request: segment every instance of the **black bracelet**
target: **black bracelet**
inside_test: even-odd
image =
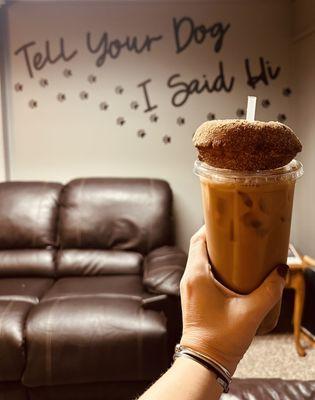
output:
[[[226,393],[229,391],[229,386],[232,379],[229,371],[222,366],[217,362],[204,355],[189,348],[182,346],[178,344],[175,348],[175,353],[173,359],[175,359],[181,356],[185,356],[197,362],[216,375],[218,383],[223,387],[223,392]]]

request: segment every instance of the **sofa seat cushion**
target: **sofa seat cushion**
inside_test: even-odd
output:
[[[22,380],[25,385],[30,387],[94,382],[117,381],[130,381],[149,380],[157,378],[167,366],[166,320],[163,314],[155,311],[145,310],[141,307],[141,300],[135,296],[113,296],[113,290],[108,294],[101,296],[100,286],[93,296],[92,292],[96,285],[89,286],[88,278],[81,278],[89,289],[84,288],[83,281],[79,291],[84,292],[88,296],[75,296],[73,292],[78,292],[78,281],[68,279],[68,289],[63,292],[70,292],[71,280],[73,284],[72,295],[58,296],[52,296],[54,288],[37,307],[33,308],[29,316],[26,331],[26,337],[28,353],[27,365]]]
[[[20,381],[25,365],[24,332],[25,321],[32,306],[31,302],[20,301],[0,300],[0,382],[13,381]]]
[[[45,292],[53,283],[52,279],[32,278],[6,278],[0,280],[0,382],[11,381],[20,381],[26,363],[25,340],[25,328],[27,317],[32,307],[36,305]]]
[[[24,278],[6,278],[0,279],[0,301],[23,301],[35,304],[39,302],[39,300],[52,284],[54,280],[43,278]]]

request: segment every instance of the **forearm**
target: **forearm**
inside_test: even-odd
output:
[[[219,399],[222,392],[222,388],[216,380],[215,374],[211,372],[196,362],[186,357],[179,357],[174,363],[170,369],[156,382],[138,399],[141,400],[215,400]]]

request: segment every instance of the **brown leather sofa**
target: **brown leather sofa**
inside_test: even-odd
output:
[[[169,366],[174,345],[180,334],[179,282],[186,262],[186,254],[174,246],[172,211],[172,193],[168,184],[163,180],[91,178],[74,180],[65,185],[45,182],[8,182],[0,184],[0,399],[18,400],[53,399],[132,399]]]
[[[221,396],[221,400],[315,400],[315,381],[302,381],[292,380],[270,379],[248,379],[244,380],[240,379],[236,379],[232,381],[231,388],[228,394],[224,394]]]

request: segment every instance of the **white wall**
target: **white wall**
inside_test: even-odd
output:
[[[3,128],[3,119],[1,110],[2,110],[1,88],[1,78],[0,80],[0,180],[5,180],[5,176],[4,159],[4,150],[3,135],[4,137]]]
[[[3,67],[4,55],[0,53],[0,181],[5,180],[6,176],[5,171],[5,165],[4,144],[4,124],[3,117],[4,119],[2,96],[3,92],[2,81],[2,75],[4,72],[1,67]],[[0,26],[0,52],[2,51],[1,40],[2,31],[1,26]],[[3,4],[4,3],[0,0],[0,11],[1,13],[1,8]],[[1,25],[2,19],[1,21],[1,16],[0,14],[0,25]]]
[[[314,205],[315,187],[314,171],[315,171],[315,100],[315,2],[311,0],[297,0],[294,4],[294,19],[292,48],[295,88],[295,108],[294,127],[303,142],[303,151],[300,158],[304,165],[305,173],[303,177],[296,187],[295,206],[295,217],[292,235],[295,243],[302,252],[310,255],[315,256],[315,209]]]
[[[12,149],[12,178],[66,181],[77,176],[146,176],[163,178],[170,182],[175,195],[175,211],[179,244],[187,248],[189,236],[203,223],[198,179],[191,172],[196,155],[191,143],[191,137],[197,126],[206,119],[210,111],[218,118],[236,117],[237,108],[246,108],[246,96],[254,94],[259,97],[257,118],[263,120],[275,120],[280,112],[286,115],[288,124],[292,124],[291,105],[294,98],[283,96],[282,89],[291,85],[289,71],[290,19],[289,1],[223,1],[217,2],[131,2],[102,2],[36,3],[18,2],[8,5],[8,41],[11,70],[11,91],[9,97]],[[124,39],[126,35],[137,35],[141,40],[146,34],[155,35],[162,34],[164,39],[152,45],[152,50],[139,55],[123,53],[117,60],[107,60],[102,67],[95,67],[95,57],[86,50],[84,39],[87,31],[91,31],[95,40],[106,30],[112,38]],[[231,24],[220,53],[213,52],[213,39],[207,39],[201,44],[193,44],[184,52],[176,55],[172,25],[172,17],[178,18],[189,15],[197,24],[211,25],[218,21]],[[223,61],[227,77],[235,76],[235,85],[231,93],[217,93],[194,95],[181,107],[173,107],[170,100],[174,91],[165,84],[173,73],[180,73],[183,81],[201,79],[205,74],[211,82],[217,74],[219,61]],[[33,78],[29,78],[23,54],[14,55],[15,51],[28,41],[36,41],[30,52],[43,51],[45,39],[50,41],[52,55],[56,54],[59,37],[65,38],[67,53],[77,48],[78,54],[68,63],[61,61],[34,72]],[[272,66],[281,66],[281,74],[267,86],[260,83],[254,91],[246,83],[244,59],[248,57],[257,71],[260,56],[270,61]],[[136,86],[147,78],[153,79],[149,89],[152,102],[159,105],[152,113],[144,113],[146,107],[142,90]],[[107,111],[101,111],[98,104],[104,100],[110,105]],[[84,90],[90,94],[88,100],[81,100],[78,93]],[[70,68],[74,75],[67,79],[63,74],[64,68]],[[155,113],[159,116],[158,123],[150,122],[149,116]],[[267,98],[271,103],[270,108],[263,108],[260,103]],[[115,122],[121,115],[127,122],[121,127]],[[139,129],[144,129],[147,134],[143,139],[136,136]],[[119,85],[124,87],[123,95],[115,94],[115,88]],[[58,93],[64,93],[67,99],[61,103],[57,99]],[[137,111],[129,108],[132,101],[140,103]],[[91,84],[86,79],[92,73],[98,80]],[[185,125],[178,126],[177,117],[185,117]],[[41,79],[47,79],[49,85],[43,88],[39,83]],[[18,92],[14,88],[17,83],[23,84],[23,91]],[[33,99],[38,103],[36,108],[29,108],[29,102]],[[166,134],[172,141],[166,145],[162,140]]]

